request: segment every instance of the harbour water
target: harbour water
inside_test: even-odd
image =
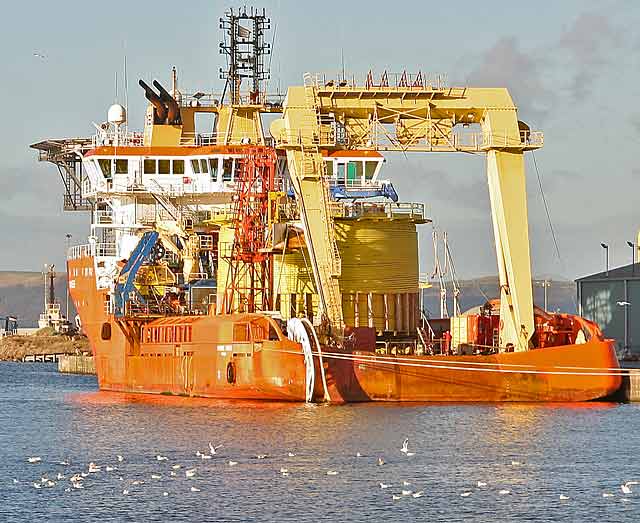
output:
[[[159,396],[140,396],[98,393],[95,377],[58,374],[54,364],[0,363],[0,521],[278,521],[314,522],[319,521],[638,521],[640,517],[640,485],[629,485],[639,493],[622,494],[621,483],[640,480],[640,466],[636,457],[640,435],[640,405],[601,403],[546,405],[430,405],[366,404],[341,406],[232,402]],[[200,459],[195,452],[209,453],[209,442],[223,445],[211,459]],[[87,472],[80,488],[74,488],[68,478],[77,472]],[[409,437],[409,455],[400,451],[404,437]],[[56,484],[41,488],[43,475]],[[90,461],[102,468],[87,474]],[[185,477],[186,469],[196,469],[192,478]],[[41,457],[38,463],[28,463],[28,457]]]

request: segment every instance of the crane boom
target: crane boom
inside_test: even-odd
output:
[[[500,282],[501,305],[500,347],[514,346],[514,350],[526,350],[534,330],[525,177],[523,152],[542,147],[542,132],[531,132],[528,126],[517,119],[517,109],[505,88],[455,88],[431,84],[421,75],[412,78],[405,74],[392,86],[386,72],[377,84],[370,74],[364,87],[349,82],[305,75],[304,87],[290,87],[283,108],[283,118],[274,122],[270,128],[279,146],[286,150],[290,174],[300,203],[315,280],[323,308],[331,325],[342,327],[341,298],[337,279],[335,241],[319,148],[331,150],[348,149],[413,152],[467,152],[486,153],[488,183]],[[473,125],[477,130],[471,132],[460,131]]]

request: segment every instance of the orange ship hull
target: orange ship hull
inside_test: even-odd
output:
[[[586,401],[605,397],[617,391],[622,384],[613,342],[606,340],[581,344],[483,356],[380,356],[365,352],[356,352],[350,355],[337,355],[327,358],[327,377],[332,400],[348,402],[361,401],[488,402],[522,401],[541,402],[567,402]]]
[[[94,258],[82,257],[68,261],[70,293],[82,322],[82,327],[89,339],[95,360],[98,383],[101,390],[128,392],[183,395],[235,399],[257,399],[287,401],[306,401],[306,380],[304,360],[300,345],[287,339],[268,339],[268,325],[265,318],[254,315],[164,317],[137,323],[117,320],[108,311],[106,290],[98,290],[94,274]],[[253,341],[255,328],[263,330],[264,339]]]
[[[116,320],[105,305],[108,293],[97,289],[92,256],[69,260],[70,292],[93,350],[100,390],[197,396],[217,398],[306,401],[306,379],[303,353],[300,344],[286,339],[236,339],[236,325],[267,320],[259,315],[195,316],[162,317],[137,324]],[[621,379],[613,343],[594,339],[586,343],[483,356],[381,356],[371,352],[325,353],[324,365],[331,402],[386,401],[475,402],[534,401],[557,402],[592,400],[610,395],[620,387]],[[322,380],[316,378],[314,398],[323,398]],[[316,357],[316,377],[321,373],[320,365]],[[110,332],[105,336],[105,324]]]

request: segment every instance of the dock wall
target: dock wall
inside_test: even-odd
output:
[[[83,374],[96,374],[95,365],[93,356],[85,355],[60,355],[58,358],[58,371],[62,373]]]

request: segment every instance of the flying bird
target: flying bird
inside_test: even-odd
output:
[[[408,453],[408,449],[409,437],[405,438],[403,442],[402,447],[400,450],[402,452],[406,454]]]
[[[223,446],[221,445],[213,446],[211,442],[209,442],[210,453],[211,455],[215,455],[217,450]]]
[[[630,306],[631,304],[630,302],[626,301],[617,301],[617,305],[620,306]]]
[[[412,494],[413,499],[414,498],[418,498],[423,496],[424,492],[425,491],[419,491]]]
[[[626,484],[622,484],[624,485],[621,485],[621,490],[623,494],[630,494],[632,493],[632,489]]]
[[[46,56],[42,53],[33,51],[33,56],[41,60],[46,60]]]

